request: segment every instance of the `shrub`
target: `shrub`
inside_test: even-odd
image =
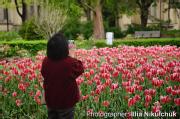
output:
[[[142,28],[142,26],[138,24],[132,24],[130,25],[129,25],[127,30],[126,33],[127,34],[134,34],[136,30],[137,31],[146,31],[159,30],[160,26],[159,28],[159,25],[154,25],[148,26],[144,28]]]
[[[169,30],[167,31],[161,31],[161,35],[163,36],[172,37],[180,37],[180,30]]]
[[[80,33],[80,21],[78,19],[72,18],[74,19],[69,19],[66,24],[63,28],[62,30],[64,34],[68,39],[73,40],[77,38],[79,33]]]
[[[43,39],[43,36],[42,35],[37,33],[37,27],[34,23],[34,20],[32,19],[28,21],[27,21],[20,27],[19,32],[20,36],[24,39],[31,40],[36,40]]]
[[[72,19],[70,20],[69,20],[67,24],[64,26],[63,30],[62,30],[67,38],[70,39],[76,40],[79,35],[83,35],[84,39],[89,39],[92,35],[93,31],[92,22],[90,21],[84,22],[80,22],[80,21],[76,19]]]
[[[89,49],[92,48],[94,45],[95,47],[95,41],[93,40],[88,40],[78,41],[79,40],[75,41],[75,43],[78,49],[79,48]]]
[[[22,55],[23,51],[25,54],[25,51],[27,55],[36,55],[38,51],[43,50],[47,49],[46,48],[47,41],[43,40],[30,41],[20,40],[18,41],[10,41],[8,42],[4,41],[0,42],[0,57],[4,57],[19,56],[24,56]]]
[[[21,39],[20,35],[16,32],[14,31],[10,31],[12,32],[0,32],[0,41],[4,40],[5,41],[16,40]]]
[[[88,39],[92,36],[93,32],[93,26],[92,21],[87,21],[82,23],[81,24],[81,33],[82,33],[84,38],[87,39]]]

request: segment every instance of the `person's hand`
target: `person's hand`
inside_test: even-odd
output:
[[[46,104],[45,99],[45,95],[43,93],[41,100],[41,105],[45,105]]]
[[[74,57],[75,57],[75,50],[71,49],[69,51],[69,56]]]

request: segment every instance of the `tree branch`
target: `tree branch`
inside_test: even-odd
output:
[[[87,4],[82,2],[83,1],[80,1],[82,5],[83,5],[87,7],[93,11],[94,13],[95,11],[91,6]]]
[[[141,4],[139,0],[136,0],[136,4],[141,8],[142,5]]]
[[[154,1],[155,0],[147,0],[146,8],[147,6],[149,8]]]
[[[17,0],[14,0],[16,7],[17,12],[20,17],[22,17],[22,14],[20,13],[18,4]]]

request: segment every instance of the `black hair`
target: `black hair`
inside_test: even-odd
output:
[[[68,41],[62,33],[57,33],[53,35],[49,40],[47,44],[47,57],[52,60],[60,60],[65,58],[68,57],[69,53]]]

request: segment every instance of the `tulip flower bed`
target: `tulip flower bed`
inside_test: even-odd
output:
[[[179,115],[180,110],[179,105],[180,107],[180,49],[175,46],[165,46],[163,47],[159,46],[145,47],[122,46],[117,48],[105,48],[86,50],[80,49],[75,51],[75,57],[82,61],[85,69],[85,72],[79,77],[76,80],[79,86],[82,98],[80,102],[76,105],[75,112],[75,118],[88,118],[86,113],[95,112],[136,112],[170,112],[174,111]],[[0,81],[2,85],[2,99],[0,100],[2,103],[2,114],[3,118],[23,118],[31,118],[42,119],[47,117],[46,106],[41,104],[42,92],[43,90],[42,85],[43,79],[40,73],[41,65],[44,55],[39,55],[33,58],[15,59],[9,62],[4,61],[0,61]],[[126,116],[129,117],[130,113]]]

